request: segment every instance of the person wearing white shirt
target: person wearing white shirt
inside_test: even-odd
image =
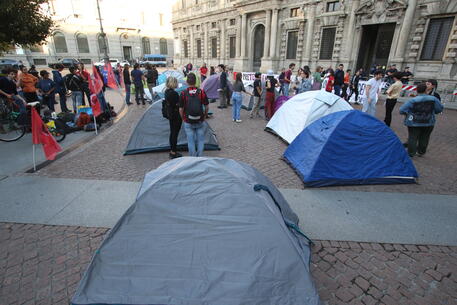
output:
[[[367,113],[373,116],[376,116],[376,104],[379,96],[381,85],[381,80],[383,76],[383,72],[378,70],[374,72],[374,77],[369,80],[366,84],[365,93],[365,98],[364,96],[362,111]]]

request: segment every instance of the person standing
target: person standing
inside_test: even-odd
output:
[[[186,73],[189,74],[191,71],[192,73],[193,67],[192,63],[189,62],[186,66],[185,69],[186,69]]]
[[[426,83],[427,89],[426,88],[426,93],[429,95],[435,96],[437,99],[441,101],[441,97],[440,96],[437,92],[437,88],[438,84],[436,80],[437,79],[428,79]]]
[[[189,87],[181,93],[180,99],[179,110],[183,123],[188,142],[189,155],[198,157],[203,156],[205,133],[205,127],[203,123],[208,113],[208,99],[205,93],[202,89],[196,88],[196,77],[194,73],[189,73],[187,76],[187,83]]]
[[[367,82],[365,90],[366,92],[366,96],[363,103],[362,111],[367,113],[375,117],[376,115],[376,104],[379,96],[381,84],[381,80],[383,75],[383,71],[378,70],[374,72],[374,76]]]
[[[315,71],[313,74],[313,79],[312,90],[320,90],[322,86],[322,78],[321,74],[322,72],[322,68],[321,66],[317,66]]]
[[[402,73],[402,77],[401,82],[406,85],[407,85],[413,76],[414,75],[410,72],[410,68],[409,67],[405,67],[403,72]]]
[[[392,116],[392,112],[397,102],[397,100],[400,95],[402,87],[401,78],[402,77],[401,73],[397,72],[394,73],[389,76],[393,79],[394,83],[390,86],[389,87],[386,92],[387,94],[386,105],[385,103],[386,110],[385,117],[384,121],[386,125],[390,127],[391,123]]]
[[[0,98],[2,98],[12,102],[18,106],[20,113],[26,113],[26,103],[25,99],[18,94],[17,89],[16,83],[13,81],[17,74],[17,71],[13,69],[8,69],[6,72],[6,76],[0,76]]]
[[[302,93],[305,92],[310,91],[312,87],[312,83],[310,77],[308,76],[310,76],[308,71],[302,70],[300,75],[301,81],[298,87],[298,93]]]
[[[21,71],[22,73],[19,80],[20,87],[22,88],[25,100],[29,103],[37,101],[38,99],[36,92],[37,91],[36,87],[37,81],[38,83],[38,78],[29,73],[28,72],[27,68],[24,66]]]
[[[170,137],[169,135],[170,151],[169,155],[170,159],[181,157],[183,155],[177,152],[177,144],[179,132],[182,124],[182,120],[179,111],[179,106],[180,102],[178,93],[174,90],[178,87],[178,82],[176,78],[171,76],[167,78],[165,94],[164,95],[167,107],[167,112],[170,128]]]
[[[129,64],[125,64],[124,66],[123,75],[123,79],[125,87],[125,92],[126,94],[125,101],[127,105],[132,105],[131,100],[130,102],[131,84],[131,80],[129,70]]]
[[[225,71],[225,67],[222,63],[218,66],[219,74],[220,72],[219,79],[219,90],[218,88],[219,96],[219,104],[218,108],[220,109],[227,108],[227,97],[228,85],[227,74]]]
[[[203,83],[203,82],[206,78],[207,77],[208,69],[206,65],[206,63],[203,63],[202,67],[200,67],[200,71],[201,83]]]
[[[82,105],[86,105],[85,101],[85,97],[86,97],[88,101],[88,105],[90,105],[90,91],[89,86],[90,74],[89,72],[85,70],[85,67],[83,63],[80,63],[78,64],[79,70],[78,74],[80,75],[83,81],[82,85],[83,93],[83,98]]]
[[[83,91],[82,87],[83,81],[82,77],[76,72],[78,72],[78,68],[74,66],[69,67],[70,74],[66,75],[64,80],[66,85],[67,89],[71,91],[72,93],[73,109],[74,113],[77,113],[77,107],[82,105],[83,95]]]
[[[334,74],[334,70],[331,68],[330,67],[327,71],[328,75],[327,80],[327,82],[325,86],[325,90],[328,92],[332,93],[333,88],[335,79]]]
[[[260,71],[255,73],[255,78],[253,86],[254,88],[253,92],[254,98],[254,104],[252,109],[250,113],[250,118],[256,117],[260,117],[259,111],[260,107],[262,92],[261,75]]]
[[[240,118],[240,113],[242,102],[242,94],[241,92],[251,95],[251,94],[246,92],[244,85],[242,81],[242,75],[241,73],[237,73],[235,82],[233,85],[233,91],[231,99],[232,99],[232,121],[234,122],[241,123],[242,121]]]
[[[210,69],[210,76],[216,74],[216,72],[214,66],[211,66]]]
[[[156,82],[158,77],[158,73],[154,66],[147,64],[146,67],[147,72],[146,73],[147,86],[152,98],[153,93],[153,89],[156,85]]]
[[[334,94],[340,96],[342,95],[341,92],[342,87],[344,83],[344,65],[342,64],[340,64],[334,73],[334,87],[333,85]]]
[[[350,100],[353,93],[354,94],[355,92],[355,97],[354,101],[357,105],[359,102],[358,103],[359,91],[359,83],[361,76],[361,70],[357,70],[355,74],[352,77],[350,83],[351,90],[349,95],[348,100]]]
[[[43,99],[43,103],[48,106],[48,107],[53,113],[55,110],[54,104],[55,100],[55,90],[56,86],[54,81],[49,78],[49,74],[50,73],[45,70],[41,70],[40,73],[41,78],[38,82],[37,87],[39,93],[42,97]]]
[[[35,65],[31,65],[31,67],[28,71],[29,74],[31,74],[37,78],[39,78],[39,74],[37,70],[36,71],[36,67]]]
[[[279,86],[277,81],[274,77],[273,71],[269,70],[267,73],[266,87],[265,108],[265,116],[266,120],[270,120],[273,114],[275,98],[275,88]]]
[[[283,95],[285,96],[289,96],[289,90],[292,76],[295,65],[296,64],[292,63],[289,65],[289,69],[285,72],[284,78],[284,82],[283,89],[284,90]]]
[[[349,87],[350,89],[349,83],[350,85],[351,69],[347,69],[345,74],[344,77],[344,82],[342,90],[341,97],[347,101],[348,101],[348,95],[347,91]]]
[[[404,125],[408,127],[408,153],[410,157],[414,157],[416,153],[420,156],[422,156],[426,153],[430,137],[436,121],[435,114],[441,113],[443,110],[443,106],[437,98],[426,93],[427,86],[423,82],[417,86],[418,96],[409,100],[400,107],[400,114],[405,115]]]
[[[69,112],[69,110],[66,103],[66,90],[64,81],[63,77],[61,73],[65,67],[61,64],[57,64],[52,72],[54,82],[56,87],[55,86],[55,93],[59,95],[60,107],[62,112]]]
[[[141,71],[138,63],[134,63],[134,69],[131,73],[131,77],[132,77],[135,89],[135,96],[136,104],[140,106],[140,99],[142,103],[144,105],[145,105],[144,92],[144,87],[143,82],[145,79],[143,72]]]

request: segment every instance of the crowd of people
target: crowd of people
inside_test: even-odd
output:
[[[39,102],[53,112],[56,110],[54,105],[59,104],[61,112],[72,112],[76,113],[79,106],[90,105],[90,92],[89,88],[90,74],[81,62],[79,65],[69,67],[69,72],[65,76],[61,75],[65,67],[61,64],[57,64],[54,70],[50,73],[46,70],[37,71],[33,64],[29,70],[26,66],[20,66],[19,70],[11,68],[1,71],[0,84],[0,97],[6,99],[15,103],[21,112],[25,112],[26,107],[26,103]],[[107,109],[107,105],[104,93],[107,84],[104,81],[102,90],[97,95],[103,111]],[[105,80],[100,67],[96,67],[95,72],[101,80]],[[67,93],[71,93],[72,106],[70,110],[67,104]],[[59,98],[59,103],[56,100],[57,94]]]
[[[263,82],[261,73],[255,73],[252,93],[247,91],[242,80],[242,73],[237,73],[231,86],[229,86],[230,78],[226,67],[222,64],[208,69],[205,63],[194,72],[194,66],[190,63],[183,67],[183,74],[187,77],[188,89],[179,96],[174,90],[176,86],[176,79],[167,80],[167,90],[164,98],[173,110],[170,121],[170,144],[171,148],[170,157],[173,158],[182,156],[176,150],[177,133],[182,119],[189,141],[190,156],[201,156],[203,152],[203,129],[201,124],[207,116],[209,102],[204,91],[196,86],[197,74],[202,81],[212,74],[218,74],[219,88],[219,109],[224,109],[232,105],[232,122],[241,123],[240,112],[242,101],[242,93],[253,96],[253,105],[249,115],[250,119],[261,117],[259,111],[264,97],[265,120],[269,120],[274,115],[274,103],[278,94],[286,96],[303,93],[312,90],[323,90],[336,94],[348,102],[354,94],[354,102],[362,105],[362,111],[376,117],[376,106],[381,90],[381,86],[383,82],[389,85],[385,92],[387,96],[385,104],[386,111],[384,121],[387,126],[391,125],[393,111],[398,99],[401,95],[403,86],[411,81],[413,75],[407,67],[401,72],[396,69],[396,65],[390,65],[386,71],[377,65],[370,71],[371,77],[367,81],[368,76],[363,69],[358,69],[353,75],[351,69],[344,69],[344,64],[339,64],[335,70],[331,67],[325,70],[318,65],[312,73],[309,66],[300,67],[296,73],[294,71],[296,67],[295,63],[290,64],[287,70],[283,68],[277,78],[272,70],[267,72],[266,78]],[[411,99],[400,108],[400,113],[406,116],[404,124],[408,127],[409,137],[406,146],[411,157],[425,154],[431,132],[435,123],[435,114],[443,111],[437,91],[437,80],[431,79],[417,86],[417,96]],[[199,118],[195,123],[189,120],[189,101],[198,101],[195,109],[204,109],[195,115]],[[364,91],[361,95],[359,85],[361,81],[366,81]]]

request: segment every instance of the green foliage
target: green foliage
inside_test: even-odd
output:
[[[50,16],[43,8],[48,2],[48,0],[0,0],[0,53],[10,50],[13,45],[18,44],[27,47],[34,45],[43,43],[47,37],[51,34],[52,28],[54,24]]]

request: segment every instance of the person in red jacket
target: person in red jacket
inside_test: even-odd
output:
[[[200,69],[201,83],[206,79],[208,71],[208,69],[206,65],[206,63],[203,63],[202,67]]]

